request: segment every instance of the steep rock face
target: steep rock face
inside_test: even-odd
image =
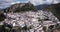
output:
[[[7,18],[2,22],[0,23],[3,23],[3,25],[8,24],[9,25],[13,27],[21,27],[19,28],[21,29],[16,31],[15,29],[16,32],[18,31],[21,32],[44,32],[43,27],[46,26],[47,27],[45,31],[50,32],[48,31],[53,31],[49,28],[51,25],[54,26],[59,23],[59,21],[51,12],[47,11],[44,11],[40,10],[36,12],[28,11],[30,12],[18,13],[6,13],[8,14],[4,13],[4,16],[5,14]],[[11,28],[13,29],[15,28]],[[6,24],[4,24],[4,23],[5,23]],[[54,27],[53,26],[53,28],[54,28]]]

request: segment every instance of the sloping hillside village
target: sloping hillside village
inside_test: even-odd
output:
[[[29,2],[28,5],[23,3],[21,5],[20,4],[15,4],[15,5],[13,5],[11,7],[8,7],[8,8],[4,9],[3,14],[4,14],[4,16],[6,16],[6,18],[3,21],[0,22],[0,25],[3,25],[3,28],[4,28],[3,31],[5,31],[4,29],[9,29],[10,32],[59,32],[59,30],[57,30],[57,26],[58,28],[60,27],[60,22],[58,18],[52,14],[53,13],[47,10],[35,10],[35,9],[29,9],[33,7],[34,8],[33,5]],[[21,10],[21,7],[23,7],[24,9]],[[24,5],[27,5],[27,8]],[[32,5],[32,7],[30,7]],[[20,8],[18,9],[18,8]],[[24,10],[24,9],[26,9]],[[29,8],[30,7],[30,8]],[[22,11],[22,12],[21,11]]]
[[[59,20],[57,19],[57,17],[56,17],[50,12],[49,11],[42,11],[42,10],[38,10],[37,12],[32,12],[32,11],[24,12],[24,13],[8,13],[6,14],[5,12],[4,14],[7,18],[4,21],[1,22],[2,25],[4,25],[4,23],[7,24],[13,27],[17,26],[16,27],[21,27],[22,29],[23,27],[27,26],[27,29],[28,27],[31,27],[31,29],[27,30],[27,32],[34,32],[35,31],[35,32],[44,32],[43,28],[45,26],[47,27],[47,32],[50,28],[48,27],[53,26],[53,27],[51,27],[53,29],[53,27],[55,28],[55,25],[60,24]],[[21,29],[21,31],[20,32],[23,32],[25,30]],[[26,31],[25,32],[26,32]]]

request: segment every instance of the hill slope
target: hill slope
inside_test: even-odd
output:
[[[41,10],[47,7],[48,6],[50,5],[44,4],[40,5],[35,6],[36,10]]]
[[[48,7],[47,7],[42,10],[47,10],[51,11],[54,15],[60,19],[60,3],[56,4],[49,5]]]
[[[34,10],[35,9],[33,5],[34,4],[28,3],[18,3],[13,5],[12,5],[9,7],[5,9],[4,8],[4,12],[19,12],[23,11]]]

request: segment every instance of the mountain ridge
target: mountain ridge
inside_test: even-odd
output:
[[[33,5],[33,3],[32,5],[29,1],[29,3],[19,3],[11,5],[11,6],[4,9],[2,9],[6,12],[12,12],[12,11],[16,12],[19,11],[17,12],[23,11],[34,10],[35,9]]]
[[[41,10],[47,7],[48,6],[50,5],[46,4],[41,4],[43,5],[39,5],[35,6],[36,10]]]

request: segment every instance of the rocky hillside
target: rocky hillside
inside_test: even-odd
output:
[[[33,5],[33,3],[32,5],[29,1],[29,3],[19,3],[12,5],[9,7],[5,9],[4,8],[4,12],[20,12],[32,10],[35,10],[35,7]]]
[[[33,6],[34,5],[29,2],[27,3],[18,3],[11,5],[11,6],[4,9],[0,9],[0,21],[3,21],[6,17],[7,16],[3,14],[6,13],[8,13],[11,12],[9,13],[13,12],[13,13],[17,12],[22,13],[20,12],[30,11],[34,11],[35,9],[35,7]]]
[[[47,6],[49,7],[44,8],[44,10],[48,10],[52,12],[56,17],[60,19],[60,3],[56,4],[54,4]]]

